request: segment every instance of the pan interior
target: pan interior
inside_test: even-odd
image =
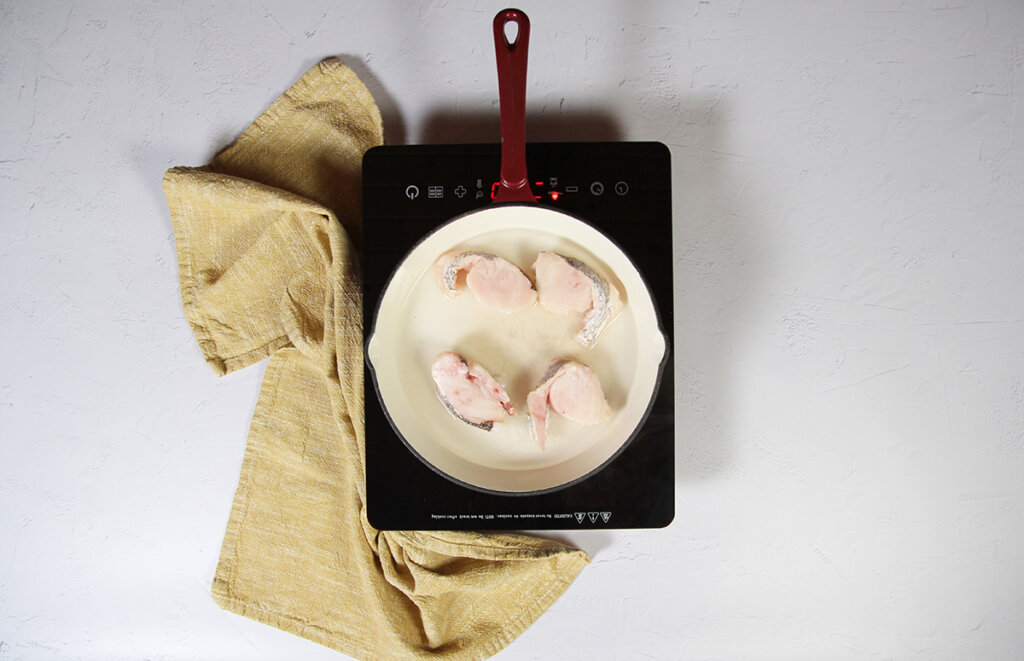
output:
[[[555,488],[585,476],[614,456],[642,421],[654,391],[665,346],[649,294],[638,272],[625,255],[599,231],[562,212],[526,205],[508,205],[475,212],[444,225],[417,245],[396,271],[382,297],[368,350],[380,397],[394,426],[413,451],[436,470],[462,483],[492,491],[525,492]],[[492,252],[516,264],[529,274],[539,251],[553,251],[581,260],[605,276],[620,293],[623,307],[592,348],[584,348],[573,339],[582,315],[556,315],[537,305],[527,311],[506,314],[478,303],[468,290],[451,299],[438,287],[436,261],[444,253],[462,249]],[[610,420],[595,426],[582,426],[549,412],[547,446],[543,451],[531,437],[525,400],[553,360],[573,359],[586,364],[598,374],[613,413]],[[443,351],[454,351],[481,364],[504,386],[519,410],[493,431],[483,431],[459,421],[447,411],[437,395],[429,370],[434,358]]]

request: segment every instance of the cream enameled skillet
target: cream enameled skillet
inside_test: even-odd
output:
[[[626,446],[644,422],[656,392],[666,354],[666,343],[650,291],[633,263],[607,236],[571,214],[538,205],[528,183],[525,156],[525,90],[529,20],[522,11],[511,9],[498,13],[493,24],[497,56],[502,132],[501,183],[493,204],[450,220],[422,239],[397,267],[382,293],[366,349],[376,392],[386,416],[404,443],[426,464],[451,480],[480,490],[508,494],[527,494],[554,490],[578,482],[606,466]],[[436,280],[436,262],[442,254],[461,249],[493,252],[528,271],[539,251],[551,251],[573,257],[591,266],[617,287],[623,307],[593,347],[584,347],[574,340],[580,317],[555,315],[538,305],[527,311],[508,314],[482,306],[468,291],[453,299],[442,294]],[[576,359],[598,373],[613,413],[609,421],[593,426],[581,426],[549,413],[547,447],[542,451],[530,434],[525,398],[555,359]],[[484,431],[458,420],[447,411],[437,395],[429,369],[435,357],[443,351],[455,351],[485,366],[504,386],[520,411],[495,430]],[[506,23],[515,23],[519,31],[511,43],[506,37]]]

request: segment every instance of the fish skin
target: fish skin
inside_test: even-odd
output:
[[[439,392],[439,398],[445,407],[454,417],[467,424],[485,431],[492,431],[495,426],[495,421],[475,422],[464,417],[456,410],[454,406],[444,395]]]
[[[492,431],[497,424],[501,423],[505,415],[513,415],[516,410],[508,395],[498,382],[479,364],[465,358],[455,352],[443,352],[436,357],[431,368],[432,375],[439,399],[453,416],[465,423],[485,431]],[[456,389],[460,383],[464,386],[472,386],[477,389],[476,394],[485,398],[483,404],[493,403],[501,407],[494,412],[494,419],[483,419],[478,415],[474,420],[458,409],[446,392],[446,387]]]
[[[561,367],[567,361],[561,360],[552,363],[542,377],[539,384],[527,395],[527,408],[530,418],[530,429],[531,435],[538,444],[541,450],[546,449],[546,428],[548,405],[548,399],[553,378]]]
[[[460,289],[457,285],[459,271],[470,268],[478,259],[491,259],[496,257],[490,253],[478,251],[465,251],[454,255],[448,254],[441,257],[438,262],[441,266],[440,282],[442,290],[451,297],[458,294]]]
[[[539,384],[527,395],[527,406],[531,424],[530,429],[531,435],[538,443],[542,451],[546,448],[546,433],[547,413],[549,407],[562,416],[578,424],[591,425],[605,421],[611,416],[611,410],[607,403],[598,377],[588,366],[573,360],[557,360],[551,364],[542,377]],[[560,411],[558,405],[551,401],[552,390],[558,386],[560,380],[571,375],[581,374],[588,379],[592,378],[598,390],[587,404],[598,403],[597,417],[591,418],[579,415],[584,412],[594,413],[592,410],[580,411],[571,411],[563,407]]]
[[[589,310],[584,313],[583,323],[576,336],[576,340],[585,347],[591,347],[596,343],[604,329],[614,316],[616,312],[616,303],[613,290],[609,282],[588,265],[578,259],[555,252],[541,252],[533,266],[535,273],[537,272],[537,264],[543,254],[553,255],[563,260],[572,268],[580,272],[589,280],[591,287],[592,304]],[[536,285],[541,292],[540,301],[544,304],[543,289],[544,285],[538,276]]]
[[[465,286],[472,291],[477,300],[508,313],[530,308],[536,301],[536,287],[533,281],[523,269],[502,257],[487,252],[470,250],[470,251],[443,254],[437,261],[439,268],[438,283],[442,291],[451,298],[458,295],[462,288],[459,283],[459,277],[462,272],[466,272]],[[487,296],[485,292],[476,291],[473,285],[473,269],[482,262],[487,262],[504,268],[503,275],[507,276],[511,273],[517,273],[522,279],[512,278],[517,288],[512,290],[516,292],[516,302],[510,307],[505,307]],[[485,281],[488,275],[483,275]],[[529,288],[524,290],[523,285]]]

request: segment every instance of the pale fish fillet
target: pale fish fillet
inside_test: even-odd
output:
[[[445,254],[438,260],[439,272],[439,283],[443,292],[450,296],[456,296],[464,286],[469,289],[480,302],[506,312],[514,312],[530,308],[537,301],[537,293],[531,280],[519,267],[505,259],[490,253],[475,251],[465,251]]]
[[[611,409],[606,399],[599,379],[596,373],[584,364],[574,361],[557,361],[551,365],[536,388],[528,394],[527,405],[531,423],[531,433],[542,449],[546,447],[546,428],[548,407],[567,419],[582,425],[593,425],[608,420],[611,415]]]
[[[515,409],[507,393],[497,381],[480,365],[453,352],[444,352],[437,356],[432,366],[431,373],[441,400],[451,413],[460,420],[489,432],[508,415],[515,415]]]
[[[558,314],[583,313],[582,325],[576,336],[577,341],[588,347],[594,345],[602,332],[618,311],[619,299],[617,290],[593,269],[577,259],[552,252],[541,252],[533,265],[540,304],[547,309]]]

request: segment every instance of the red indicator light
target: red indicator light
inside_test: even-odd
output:
[[[551,191],[553,192],[550,192],[550,196],[553,201],[557,201],[560,195],[560,193],[555,191]]]

